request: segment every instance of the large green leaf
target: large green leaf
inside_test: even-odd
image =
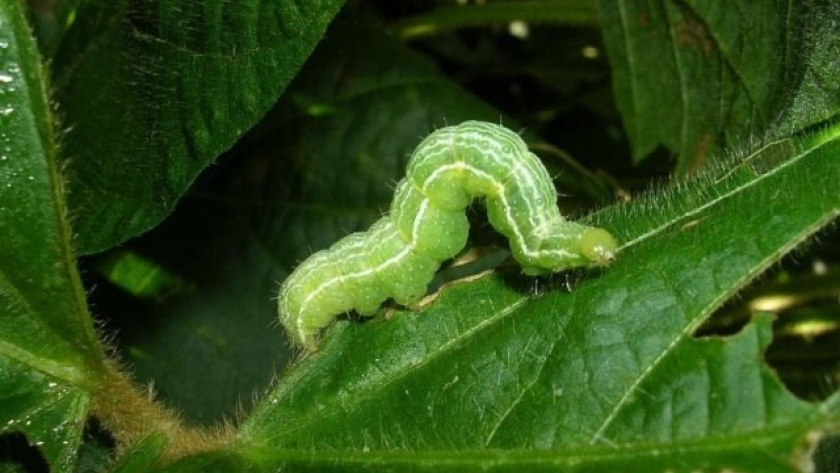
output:
[[[498,276],[446,291],[436,303],[422,312],[403,311],[386,320],[338,323],[329,332],[319,353],[293,367],[239,431],[246,456],[276,466],[319,468],[356,465],[376,470],[561,468],[576,471],[733,469],[747,471],[792,471],[808,462],[803,441],[837,417],[837,396],[819,405],[803,402],[789,394],[763,364],[761,354],[770,339],[770,320],[763,316],[732,338],[694,338],[693,333],[711,312],[780,257],[840,215],[840,196],[833,188],[840,178],[840,127],[822,133],[766,145],[760,151],[673,189],[598,214],[595,219],[618,235],[624,246],[615,266],[580,280],[571,293],[553,289],[538,299],[516,290]]]
[[[0,432],[23,432],[33,444],[39,445],[49,463],[58,471],[68,471],[72,465],[88,405],[88,392],[95,384],[101,371],[102,353],[88,313],[72,250],[62,191],[62,181],[56,161],[56,144],[41,61],[18,2],[0,2],[0,233],[2,240],[0,247]]]
[[[602,0],[600,4],[605,40],[612,68],[615,94],[637,162],[662,145],[677,155],[679,172],[687,172],[701,167],[711,155],[752,135],[762,133],[783,114],[789,118],[779,124],[785,129],[802,129],[837,112],[840,95],[840,85],[836,78],[838,39],[834,31],[840,8],[836,2],[779,2],[772,0],[741,0],[733,2],[682,1]]]
[[[319,40],[325,28],[343,2],[339,0],[222,1],[185,2],[178,0],[133,1],[123,0],[111,2],[87,2],[79,9],[74,29],[68,32],[56,57],[55,70],[58,99],[69,130],[62,143],[68,161],[70,200],[81,253],[102,251],[155,225],[173,209],[175,203],[200,171],[231,146],[240,135],[254,125],[273,104]]]

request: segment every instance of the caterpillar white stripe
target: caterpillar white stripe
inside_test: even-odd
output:
[[[517,134],[501,126],[485,122],[470,121],[435,131],[417,146],[408,164],[406,177],[398,183],[390,210],[366,232],[352,233],[326,250],[316,252],[296,269],[280,287],[278,302],[279,319],[295,344],[316,350],[318,334],[340,314],[354,310],[365,316],[373,315],[384,301],[391,298],[404,306],[420,301],[442,262],[456,255],[466,245],[468,226],[465,209],[475,197],[484,198],[490,223],[509,240],[513,256],[528,275],[539,275],[584,266],[607,265],[614,257],[618,244],[606,230],[564,220],[556,205],[557,194],[547,170]]]

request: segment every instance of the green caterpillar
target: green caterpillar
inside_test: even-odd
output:
[[[540,275],[583,266],[607,265],[614,257],[618,244],[606,230],[564,220],[556,205],[557,194],[547,170],[517,134],[501,126],[485,122],[468,121],[435,131],[420,143],[411,156],[406,177],[398,183],[390,211],[367,231],[350,234],[326,250],[317,252],[299,265],[280,287],[278,301],[279,319],[295,344],[315,351],[318,333],[340,314],[354,310],[365,316],[373,315],[384,301],[390,298],[402,305],[410,305],[421,299],[442,262],[455,256],[467,244],[468,222],[465,210],[474,198],[483,196],[490,223],[509,240],[513,256],[528,275]]]

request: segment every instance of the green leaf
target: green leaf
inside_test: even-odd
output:
[[[0,233],[3,241],[0,247],[0,432],[24,432],[31,442],[39,446],[55,471],[68,471],[73,463],[88,405],[87,391],[96,383],[103,355],[88,313],[72,250],[62,191],[62,181],[55,158],[56,146],[41,60],[18,2],[1,2],[0,7]]]
[[[320,352],[293,367],[241,427],[238,443],[245,453],[275,468],[363,467],[373,470],[483,470],[686,471],[727,468],[744,471],[796,471],[808,462],[804,441],[838,416],[838,395],[821,404],[807,404],[788,393],[762,362],[761,353],[770,341],[770,319],[762,316],[733,337],[696,338],[692,335],[709,314],[783,255],[840,215],[840,195],[833,190],[840,179],[840,127],[835,125],[822,132],[766,145],[755,153],[668,190],[597,214],[592,219],[625,242],[619,259],[612,267],[578,281],[570,293],[554,289],[537,299],[514,288],[498,276],[445,291],[437,302],[421,312],[405,311],[365,323],[341,321],[327,333]]]
[[[784,113],[791,119],[779,125],[784,133],[803,128],[829,117],[838,110],[840,87],[836,77],[838,42],[832,28],[840,7],[834,2],[785,2],[744,0],[734,2],[601,0],[601,6],[605,40],[612,68],[614,92],[632,145],[635,160],[639,162],[660,145],[677,154],[678,172],[684,173],[701,168],[712,155],[749,137],[766,131]]]
[[[4,353],[0,361],[0,433],[21,432],[25,434],[29,443],[39,448],[54,471],[61,472],[71,471],[74,465],[89,404],[88,391],[59,378],[45,374],[39,370],[40,366],[21,363],[8,357]]]
[[[263,2],[251,0],[232,3],[220,0],[185,2],[174,0],[140,2],[124,0],[112,2],[88,2],[79,8],[73,30],[68,32],[57,55],[55,70],[58,99],[69,130],[63,142],[74,222],[81,253],[91,253],[106,249],[155,225],[172,211],[175,203],[200,171],[231,146],[242,133],[254,125],[272,105],[320,39],[325,28],[343,2],[339,0],[319,0]]]
[[[96,261],[95,269],[112,284],[122,289],[138,299],[161,301],[176,294],[189,292],[195,289],[185,281],[154,262],[135,252],[122,250],[117,250]]]

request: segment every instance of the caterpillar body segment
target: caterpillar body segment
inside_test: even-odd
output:
[[[557,194],[547,170],[517,134],[501,126],[485,122],[469,121],[435,131],[419,144],[408,163],[406,177],[397,184],[390,211],[365,232],[352,233],[327,249],[315,253],[301,264],[280,287],[278,306],[280,321],[296,344],[315,350],[318,333],[340,314],[355,310],[363,315],[372,315],[384,301],[390,298],[404,306],[420,301],[442,262],[455,256],[466,244],[468,233],[466,207],[476,198],[483,198],[490,223],[509,240],[512,253],[527,274],[535,275],[561,271],[574,267],[604,265],[613,260],[618,245],[608,231],[565,220],[556,205]]]

